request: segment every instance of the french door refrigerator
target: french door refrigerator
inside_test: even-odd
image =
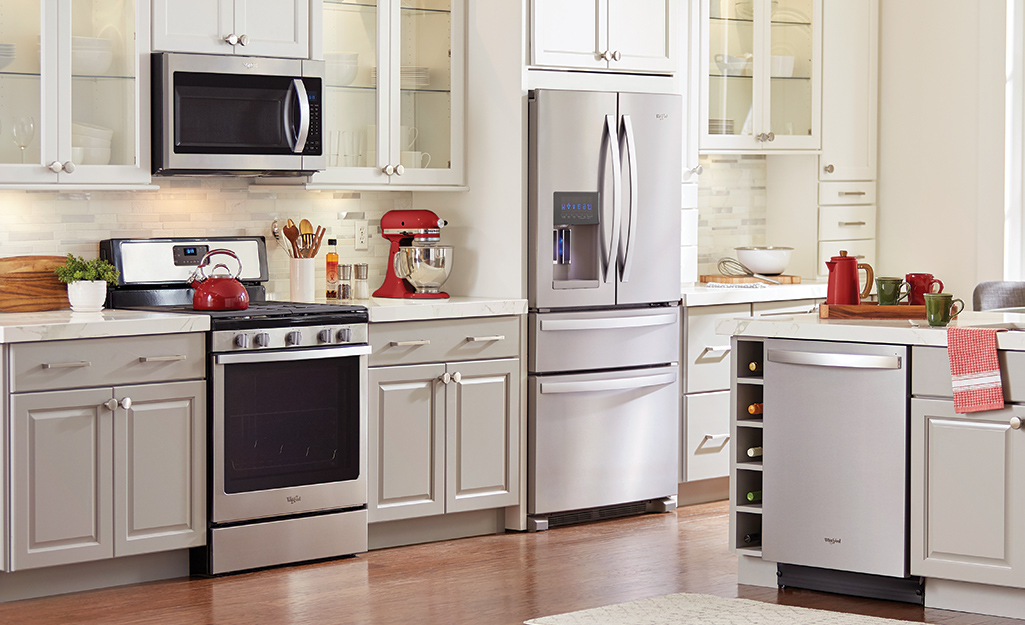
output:
[[[528,306],[528,528],[537,530],[558,524],[675,507],[679,449],[680,260],[682,127],[682,103],[678,95],[538,90],[529,94],[528,117]]]

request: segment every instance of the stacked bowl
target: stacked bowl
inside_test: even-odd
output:
[[[113,130],[99,126],[78,122],[72,122],[72,161],[77,164],[87,164],[104,165],[109,164],[111,156],[111,145]]]
[[[0,69],[2,69],[14,61],[16,55],[15,44],[5,43],[0,43]]]
[[[344,52],[337,52],[333,53],[325,53],[325,57],[328,78],[331,83],[338,86],[345,86],[351,84],[356,77],[358,68],[358,53]]]
[[[72,74],[77,75],[104,75],[110,67],[113,57],[113,40],[102,38],[82,37],[74,36],[72,40]]]

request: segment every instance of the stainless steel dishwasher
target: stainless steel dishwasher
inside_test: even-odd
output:
[[[770,339],[764,342],[763,523],[763,558],[780,563],[901,578],[908,577],[908,416],[909,392],[907,350],[904,346]]]

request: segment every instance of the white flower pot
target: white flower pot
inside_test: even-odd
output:
[[[97,312],[103,310],[107,289],[107,283],[103,280],[82,280],[67,284],[68,297],[72,310],[76,312]]]

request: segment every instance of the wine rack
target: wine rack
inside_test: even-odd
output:
[[[730,545],[733,552],[749,555],[761,555],[762,503],[761,495],[762,487],[763,387],[764,354],[762,340],[733,337],[732,350],[734,356],[731,380],[731,439],[735,442],[731,464],[731,494],[730,517],[731,526]]]

